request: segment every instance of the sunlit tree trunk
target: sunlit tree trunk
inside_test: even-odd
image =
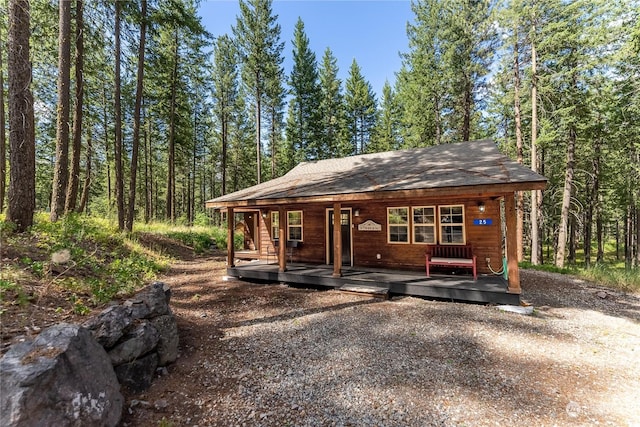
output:
[[[5,101],[4,90],[3,52],[4,43],[0,43],[0,213],[4,212],[4,206],[6,182],[6,124],[5,109],[4,105]],[[2,35],[0,32],[0,40],[2,40]]]
[[[77,210],[78,213],[86,212],[87,208],[90,188],[91,183],[92,163],[92,140],[91,135],[88,135],[87,140],[87,145],[85,155],[85,178],[83,186],[82,193],[79,206]]]
[[[136,90],[134,112],[133,136],[132,145],[132,152],[130,174],[129,193],[128,208],[126,224],[127,231],[132,231],[135,213],[136,183],[138,165],[140,129],[141,123],[141,115],[143,84],[145,51],[147,10],[147,0],[141,0],[141,7],[140,28],[139,39]]]
[[[57,92],[58,90],[56,145],[56,158],[54,172],[52,191],[51,211],[50,215],[51,221],[56,221],[64,212],[68,179],[69,149],[69,125],[70,95],[69,91],[70,81],[71,15],[71,2],[67,0],[59,0],[58,73]]]
[[[513,66],[514,78],[514,103],[515,125],[516,147],[517,162],[523,165],[523,143],[521,118],[520,89],[521,82],[520,75],[519,48],[517,29],[514,35],[515,40],[514,45],[514,62]],[[524,193],[520,191],[516,193],[516,223],[517,245],[517,257],[519,263],[523,260],[523,255],[524,201]]]
[[[33,223],[33,216],[35,209],[35,140],[33,98],[30,87],[32,75],[29,40],[30,36],[30,6],[28,0],[9,0],[9,9],[8,54],[8,73],[9,127],[11,131],[9,135],[10,161],[10,179],[8,193],[8,202],[7,221],[14,223],[18,232],[26,231]]]
[[[538,172],[537,135],[537,66],[536,47],[533,38],[531,44],[531,78],[532,82],[531,95],[531,106],[532,110],[531,125],[531,168],[534,172]],[[531,223],[531,263],[535,265],[540,264],[541,244],[539,229],[539,207],[542,195],[540,190],[533,190],[531,193],[531,213],[530,217]],[[532,28],[531,34],[535,35],[536,30],[535,25]]]
[[[83,109],[84,80],[83,77],[84,68],[83,64],[84,56],[84,43],[83,36],[84,32],[83,5],[83,0],[76,0],[76,21],[75,42],[76,46],[75,59],[75,103],[73,123],[73,137],[70,166],[65,204],[65,214],[75,210],[80,178],[80,166],[82,131]]]

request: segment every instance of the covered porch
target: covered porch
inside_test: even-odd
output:
[[[383,297],[391,295],[409,295],[422,297],[485,303],[520,305],[520,294],[508,293],[508,283],[502,276],[482,275],[475,281],[471,275],[433,275],[427,278],[424,272],[361,267],[343,267],[341,276],[336,276],[332,265],[321,264],[295,263],[288,264],[286,270],[282,271],[278,264],[268,263],[264,261],[253,261],[240,263],[227,269],[228,275],[242,279],[258,280],[296,285],[330,288],[353,292],[361,292]]]

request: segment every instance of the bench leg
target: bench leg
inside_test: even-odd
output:
[[[474,281],[477,281],[477,267],[476,258],[477,258],[474,254],[473,259],[473,264],[472,269],[473,267],[473,273]]]
[[[426,277],[430,277],[430,272],[429,259],[427,255],[425,264],[426,266]]]

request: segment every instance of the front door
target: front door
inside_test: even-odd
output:
[[[342,246],[342,266],[352,266],[352,247],[351,224],[351,209],[342,209],[340,217],[341,224]],[[333,264],[334,260],[334,238],[333,234],[334,216],[334,212],[332,208],[327,211],[327,225],[326,229],[327,241],[327,264]]]

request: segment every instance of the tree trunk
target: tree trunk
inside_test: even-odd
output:
[[[222,175],[222,184],[221,182],[222,195],[226,194],[227,171],[228,141],[228,120],[227,115],[223,112],[222,119],[221,127],[222,147],[222,157],[221,161]]]
[[[85,178],[83,187],[82,194],[79,206],[77,210],[78,213],[86,212],[88,201],[91,182],[92,162],[92,139],[90,133],[87,138],[87,144],[85,156]]]
[[[144,166],[144,187],[145,201],[144,220],[145,224],[149,222],[151,214],[151,196],[150,192],[149,161],[149,153],[147,140],[148,136],[147,130],[149,126],[148,122],[143,129],[143,134],[142,138],[143,142]]]
[[[4,43],[0,43],[0,213],[4,212],[4,206],[6,182],[6,124],[5,109],[4,105],[5,101],[4,90],[3,54],[3,49]],[[2,40],[1,33],[0,35],[0,40]]]
[[[257,171],[257,184],[261,184],[261,98],[262,94],[259,88],[256,91],[256,141]],[[256,76],[256,83],[259,87],[261,76],[260,77],[259,71]]]
[[[108,86],[104,85],[103,90],[103,127],[104,131],[105,153],[106,166],[107,178],[107,188],[108,214],[110,214],[112,205],[112,190],[111,167],[110,151],[109,136],[108,115],[107,96],[107,87]]]
[[[51,211],[50,217],[53,223],[64,213],[68,179],[69,153],[69,125],[70,95],[69,91],[70,81],[71,19],[71,2],[67,0],[59,0],[59,33],[58,42],[59,46],[58,53],[58,75],[57,90],[58,94],[57,111],[56,154],[52,191]]]
[[[4,43],[0,43],[0,213],[4,212],[4,206],[6,182],[6,120],[4,102],[5,104],[4,83],[3,58],[3,49]],[[3,40],[1,33],[0,34],[0,40]]]
[[[29,40],[30,36],[30,8],[28,0],[9,0],[8,64],[8,84],[9,115],[10,177],[8,196],[8,202],[7,221],[14,223],[18,232],[26,231],[33,223],[33,216],[35,209],[35,140],[33,98],[30,87],[32,75]]]
[[[531,78],[532,82],[531,95],[531,106],[532,110],[531,125],[531,170],[538,173],[537,135],[537,60],[535,43],[532,36],[531,49]],[[541,243],[539,228],[539,204],[541,204],[542,192],[534,189],[531,193],[531,212],[530,216],[531,226],[531,263],[534,265],[540,265]],[[531,33],[535,35],[536,28],[534,24]]]
[[[145,53],[146,28],[147,0],[141,0],[141,7],[140,39],[138,53],[138,64],[134,116],[132,151],[131,165],[130,172],[129,195],[127,219],[126,224],[126,230],[132,232],[135,213],[136,182],[138,165],[140,129],[141,123],[142,94],[143,90],[144,63]]]
[[[166,217],[173,225],[175,222],[175,165],[175,122],[176,100],[177,92],[176,88],[177,82],[178,56],[178,31],[176,28],[174,43],[174,65],[172,73],[171,84],[170,116],[168,150],[167,194],[166,201]]]
[[[83,0],[76,0],[76,23],[75,40],[76,44],[75,61],[75,103],[73,123],[73,139],[69,174],[67,190],[66,189],[65,213],[73,212],[76,206],[80,176],[80,166],[82,131],[83,109],[83,95],[84,91],[83,72],[84,47],[83,40]]]
[[[520,76],[519,53],[518,33],[516,28],[515,35],[514,52],[514,63],[513,67],[514,77],[514,103],[515,125],[516,147],[517,162],[523,165],[523,144],[521,116],[520,93],[520,89],[521,81]],[[521,190],[516,193],[516,227],[517,249],[517,257],[519,263],[523,260],[524,220],[524,194]]]
[[[558,236],[558,244],[556,254],[555,265],[560,268],[563,268],[565,264],[566,246],[567,243],[570,207],[572,193],[575,162],[575,151],[577,135],[573,125],[571,125],[569,131],[567,146],[567,157],[565,173],[565,179],[561,209],[561,215]]]
[[[121,39],[120,35],[121,19],[121,2],[115,1],[115,54],[115,96],[115,158],[116,186],[116,200],[117,206],[118,226],[120,230],[124,230],[125,226],[124,186],[124,179],[122,154],[123,144],[122,140],[121,85],[121,78],[120,74],[121,62]]]

